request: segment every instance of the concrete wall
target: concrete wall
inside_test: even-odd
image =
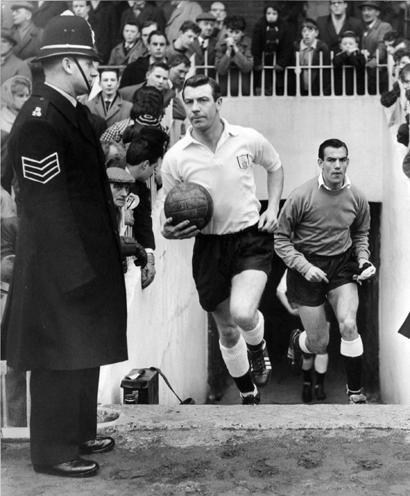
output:
[[[380,379],[381,391],[384,402],[410,405],[410,340],[401,335],[397,332],[410,311],[410,181],[404,174],[402,170],[402,161],[406,151],[404,146],[395,142],[396,128],[391,128],[391,134],[387,131],[384,137],[383,202],[382,211],[380,289]]]
[[[225,99],[222,108],[222,115],[233,123],[253,127],[263,133],[274,145],[281,157],[285,171],[285,183],[283,197],[286,198],[290,191],[317,173],[317,153],[320,143],[329,138],[338,138],[346,142],[349,148],[350,161],[349,174],[353,182],[365,192],[369,201],[382,202],[382,191],[383,139],[385,132],[383,113],[378,97],[346,97],[299,98],[291,97],[248,97]],[[258,195],[264,200],[267,196],[264,170],[258,167],[257,174]]]
[[[105,404],[121,403],[122,391],[119,387],[121,380],[131,369],[154,366],[160,368],[165,374],[180,398],[193,397],[197,403],[205,403],[207,391],[207,314],[200,308],[191,273],[192,240],[178,241],[166,241],[159,232],[159,216],[161,205],[160,198],[154,206],[153,217],[157,245],[156,252],[156,276],[153,283],[142,292],[140,285],[140,270],[131,263],[126,274],[128,316],[128,342],[129,360],[118,364],[102,367],[99,392],[99,402]],[[169,390],[160,377],[159,382],[159,403],[167,405],[177,404],[178,400]]]

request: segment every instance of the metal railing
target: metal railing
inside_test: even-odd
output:
[[[263,96],[349,96],[378,95],[390,88],[392,83],[392,65],[391,60],[383,64],[380,60],[379,52],[376,51],[375,67],[364,67],[362,71],[358,71],[354,66],[347,65],[337,68],[332,64],[334,54],[331,52],[329,60],[325,62],[323,52],[319,52],[319,64],[302,64],[300,53],[296,51],[295,65],[288,66],[279,71],[276,62],[276,54],[273,55],[273,62],[249,73],[243,73],[236,71],[230,71],[226,76],[222,76],[217,73],[214,65],[208,64],[206,59],[203,65],[196,65],[195,70],[215,77],[222,86],[224,96],[250,96],[254,97]]]

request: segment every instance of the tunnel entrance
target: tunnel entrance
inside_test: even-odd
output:
[[[272,364],[272,375],[270,383],[262,390],[262,403],[275,403],[286,404],[301,403],[302,375],[290,369],[286,356],[290,332],[293,328],[292,318],[281,304],[276,295],[276,289],[285,270],[285,265],[275,254],[272,260],[272,270],[259,306],[265,318],[265,335]],[[379,383],[379,340],[378,336],[379,296],[378,282],[377,278],[359,287],[359,307],[357,319],[359,330],[363,340],[365,351],[363,369],[365,391],[370,402],[380,402]],[[227,372],[219,351],[217,329],[210,315],[208,348],[209,356],[209,384],[210,390],[209,401],[224,404],[239,404],[239,395],[234,384]],[[340,336],[337,323],[330,311],[331,325],[329,351],[329,367],[325,382],[327,397],[324,403],[346,403],[344,366],[339,352],[340,344]],[[380,265],[380,233],[381,203],[370,201],[371,227],[369,241],[372,261],[378,269]]]

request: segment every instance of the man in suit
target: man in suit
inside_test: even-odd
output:
[[[359,37],[361,37],[363,30],[360,20],[354,17],[348,17],[346,13],[348,5],[346,1],[342,0],[330,0],[329,5],[330,13],[326,16],[321,16],[317,18],[317,23],[319,31],[319,37],[321,41],[323,41],[334,54],[339,51],[340,35],[346,31],[352,31]]]
[[[31,2],[25,1],[15,2],[11,5],[13,23],[12,34],[16,41],[16,45],[14,48],[14,52],[16,56],[24,60],[37,56],[38,54],[41,41],[42,30],[35,26],[32,20],[32,15],[34,8]]]
[[[131,62],[136,60],[146,53],[146,48],[140,37],[140,29],[136,20],[129,19],[124,25],[122,32],[122,42],[117,45],[112,49],[109,60],[108,65],[127,65]]]
[[[172,12],[166,24],[165,33],[170,44],[177,38],[179,32],[182,25],[185,21],[194,21],[197,17],[202,11],[201,6],[197,2],[189,0],[171,0],[171,5],[175,5],[175,9]]]
[[[203,12],[196,18],[196,22],[200,29],[200,33],[194,43],[193,48],[195,55],[195,65],[196,67],[205,65],[213,69],[215,64],[215,49],[217,41],[216,37],[214,35],[216,24],[216,19],[214,15],[209,12]],[[210,71],[209,68],[207,72],[212,78],[215,75],[215,71]]]
[[[87,109],[76,100],[78,96],[90,91],[93,78],[97,76],[93,61],[97,58],[90,28],[85,20],[76,16],[59,16],[52,19],[46,27],[39,57],[45,73],[45,84],[38,87],[19,113],[9,139],[9,154],[19,185],[21,209],[13,279],[3,323],[7,339],[6,356],[8,364],[16,370],[30,370],[31,414],[30,430],[31,458],[34,471],[66,477],[90,477],[98,472],[99,464],[78,455],[102,453],[113,450],[114,440],[109,437],[97,438],[97,396],[100,365],[127,360],[126,339],[126,299],[119,240],[111,196],[104,169],[104,157],[98,140],[89,122]]]
[[[369,1],[360,3],[362,18],[365,27],[361,43],[361,48],[367,59],[368,87],[369,93],[374,94],[377,90],[376,86],[378,65],[386,63],[387,57],[387,51],[383,39],[385,34],[393,29],[390,24],[379,19],[381,11],[381,3],[377,1]],[[387,72],[384,70],[380,70],[379,74],[380,92],[387,90],[388,84]]]
[[[108,127],[117,122],[127,118],[129,116],[132,106],[130,102],[124,100],[118,92],[119,84],[119,75],[117,70],[107,68],[109,69],[102,69],[100,73],[100,80],[101,92],[94,98],[85,103],[92,113],[104,118]]]

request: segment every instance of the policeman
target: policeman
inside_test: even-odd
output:
[[[78,455],[108,452],[115,446],[113,438],[96,438],[98,378],[100,365],[126,360],[126,300],[119,241],[112,198],[105,173],[103,153],[87,117],[87,109],[75,100],[77,96],[88,92],[97,73],[93,63],[98,58],[93,43],[93,34],[87,22],[79,17],[63,15],[51,20],[45,30],[39,58],[45,72],[45,82],[24,105],[11,132],[9,151],[18,182],[20,195],[20,234],[17,247],[14,279],[4,322],[7,339],[6,353],[8,362],[14,369],[31,370],[31,457],[34,471],[68,477],[88,477],[96,474],[99,468],[97,463]]]

